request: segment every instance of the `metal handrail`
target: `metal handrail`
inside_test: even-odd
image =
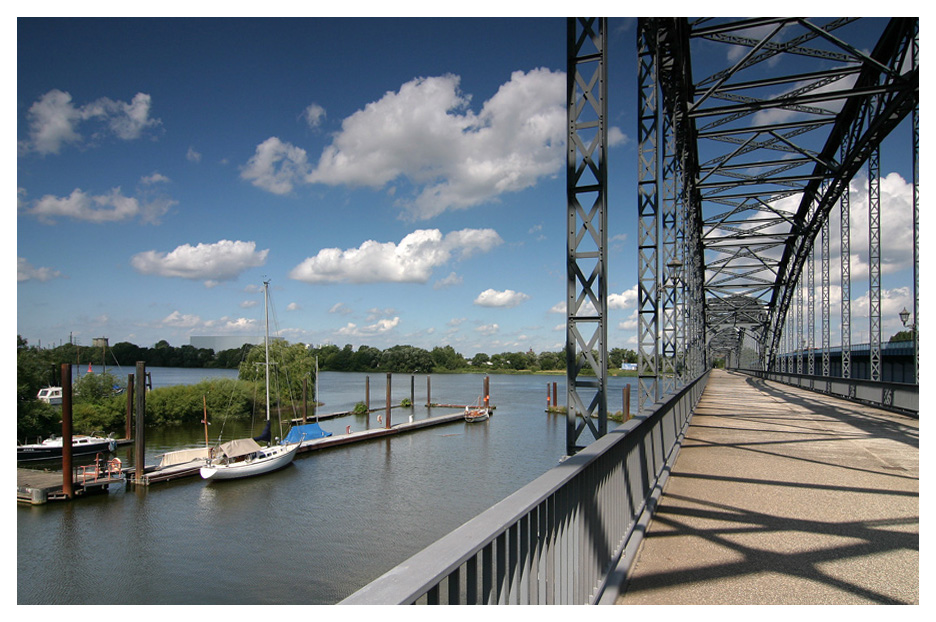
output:
[[[841,398],[873,405],[880,408],[919,415],[919,386],[915,384],[884,381],[875,381],[859,378],[844,378],[836,376],[826,376],[802,374],[791,372],[766,371],[738,368],[733,371],[736,371],[768,380]]]
[[[353,594],[338,604],[478,604],[590,604],[612,599],[623,576],[616,568],[629,564],[650,514],[671,466],[694,408],[708,379],[707,371],[666,401],[656,404],[650,413],[633,418]]]

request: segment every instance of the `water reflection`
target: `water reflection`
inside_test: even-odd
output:
[[[545,414],[544,383],[565,380],[558,377],[491,375],[491,395],[497,409],[490,421],[479,425],[457,422],[408,434],[299,456],[285,469],[256,478],[207,483],[197,478],[144,487],[119,488],[107,495],[64,504],[17,508],[17,578],[19,603],[156,604],[333,604],[556,465],[565,448],[565,418]],[[365,378],[362,374],[323,374],[323,395],[328,413],[348,409],[363,398]],[[479,376],[432,376],[432,401],[466,404],[476,400],[483,379]],[[161,451],[205,443],[201,425],[185,429],[146,430],[148,462]],[[348,424],[358,430],[377,426],[375,412],[369,418],[351,415],[319,422],[323,428],[340,435]],[[425,407],[425,393],[416,396],[417,408],[392,410],[393,423],[452,411]],[[410,396],[410,379],[393,379],[394,401]],[[384,377],[371,377],[371,400],[385,396]],[[612,379],[612,389],[619,393],[625,379]],[[105,574],[119,578],[119,586],[101,579]],[[416,377],[417,392],[427,382]]]

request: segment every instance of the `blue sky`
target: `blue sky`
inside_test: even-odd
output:
[[[291,340],[317,344],[452,346],[461,353],[558,350],[564,346],[565,246],[565,18],[487,19],[39,19],[17,20],[17,332],[34,344],[54,345],[72,338],[84,346],[99,336],[149,347],[162,338],[179,347],[192,335],[262,334],[262,280],[270,279],[279,335]],[[610,346],[635,348],[636,264],[635,18],[610,19],[611,125],[609,219]]]
[[[96,335],[149,346],[162,338],[181,346],[193,335],[256,333],[263,314],[259,283],[270,278],[280,334],[293,341],[361,345],[450,345],[465,353],[562,348],[564,314],[553,309],[565,299],[564,79],[565,20],[556,19],[20,20],[18,27],[18,333],[45,346],[73,337],[86,346]],[[621,242],[633,225],[621,217],[615,224],[618,293],[634,285],[623,277],[633,259]],[[622,59],[622,83],[631,84],[630,39],[623,31],[614,48]],[[622,129],[614,151],[631,160],[634,147]],[[631,126],[632,106],[621,106],[616,127]],[[617,29],[633,29],[631,20],[618,20]]]

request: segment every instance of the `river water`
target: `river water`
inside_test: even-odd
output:
[[[17,507],[17,604],[331,604],[337,602],[556,465],[565,450],[565,419],[545,413],[547,386],[557,382],[560,404],[565,402],[565,376],[489,375],[494,415],[486,424],[453,423],[387,438],[301,455],[284,470],[250,479],[207,483],[197,477],[144,487],[118,486],[106,494],[66,502]],[[365,374],[321,372],[319,396],[322,413],[348,411],[365,397]],[[431,375],[431,399],[433,403],[474,404],[483,391],[483,375]],[[393,409],[392,423],[452,412],[441,408],[426,409],[427,376],[393,375],[391,404],[397,404],[415,388],[416,407]],[[204,444],[202,426],[163,430],[146,428],[147,464],[161,451]],[[197,382],[209,376],[237,375],[235,371],[150,368],[154,387]],[[351,415],[322,421],[321,427],[335,434],[379,426],[374,412],[369,417]],[[371,408],[385,404],[386,374],[370,374]],[[621,410],[623,388],[634,378],[609,379],[609,411]],[[133,458],[130,446],[117,450],[124,463]]]

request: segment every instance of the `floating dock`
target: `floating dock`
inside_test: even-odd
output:
[[[17,503],[27,503],[33,505],[41,505],[52,501],[69,500],[68,495],[64,492],[63,471],[52,471],[21,468],[17,468]],[[91,467],[79,467],[72,483],[73,497],[107,491],[110,485],[125,482],[124,474],[118,470],[98,470]]]
[[[429,427],[464,421],[464,406],[452,405],[445,405],[446,408],[460,408],[458,412],[395,424],[388,427],[380,427],[340,434],[304,442],[298,452],[300,454],[397,435]],[[124,469],[129,484],[146,485],[190,477],[198,475],[202,462],[198,461],[160,469],[152,466],[147,467],[140,482],[134,481],[135,470],[132,466]],[[310,417],[307,421],[312,422],[314,418]],[[386,411],[382,407],[377,412]],[[302,423],[301,419],[293,422]],[[327,418],[320,415],[319,419]]]

